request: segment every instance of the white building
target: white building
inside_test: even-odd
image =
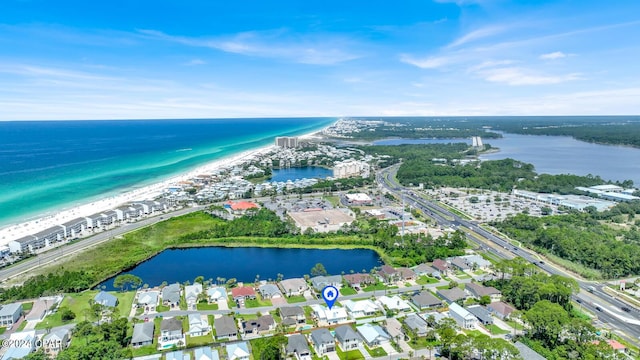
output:
[[[397,295],[393,296],[394,297],[381,296],[378,300],[379,303],[388,309],[393,311],[404,312],[410,311],[411,309],[410,305],[406,301],[402,299]]]
[[[275,145],[282,148],[294,148],[298,147],[298,138],[296,137],[276,137],[275,140]]]
[[[468,311],[456,303],[451,303],[449,306],[449,314],[456,322],[461,328],[466,329],[470,329],[474,328],[477,324],[477,318],[472,314]]]
[[[335,324],[346,322],[348,319],[347,313],[345,308],[337,306],[333,306],[330,310],[325,306],[315,304],[310,306],[313,313],[319,321],[324,322],[330,325]]]
[[[333,174],[334,178],[346,178],[359,176],[364,175],[368,176],[369,170],[369,165],[365,162],[353,160],[348,160],[346,161],[337,163],[334,165]]]
[[[347,309],[348,313],[354,318],[358,318],[375,315],[377,312],[381,312],[382,309],[372,301],[367,299],[359,301],[347,300],[341,302],[343,306]]]

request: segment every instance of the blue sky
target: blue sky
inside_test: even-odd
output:
[[[0,120],[47,119],[203,118],[283,116],[518,115],[640,114],[640,2],[636,0],[514,1],[486,0],[350,1],[245,1],[133,0],[93,1],[1,0],[0,11]]]

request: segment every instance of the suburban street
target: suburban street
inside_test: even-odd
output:
[[[442,226],[465,231],[469,239],[491,253],[505,259],[519,256],[548,273],[573,278],[577,281],[581,289],[580,293],[573,297],[581,306],[597,316],[597,320],[635,345],[640,345],[640,312],[632,305],[604,292],[605,285],[585,281],[550,264],[540,262],[540,258],[535,254],[493,233],[486,230],[473,221],[466,220],[457,215],[435,201],[428,200],[418,195],[411,190],[401,186],[395,177],[399,165],[395,165],[377,172],[376,177],[377,183],[399,198],[404,197],[405,202],[414,207],[419,209],[429,216],[433,218]],[[628,314],[621,310],[622,305],[632,310]],[[593,292],[589,292],[590,287],[594,288]],[[480,239],[475,235],[479,235],[483,239]]]

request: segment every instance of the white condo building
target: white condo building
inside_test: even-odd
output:
[[[353,160],[349,160],[337,163],[334,165],[333,174],[334,178],[346,178],[358,176],[362,175],[369,172],[369,166],[366,162]]]

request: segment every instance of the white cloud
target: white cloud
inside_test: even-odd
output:
[[[234,35],[208,38],[195,38],[169,35],[155,30],[138,30],[142,34],[151,38],[174,42],[189,46],[210,48],[226,52],[250,56],[269,58],[277,58],[300,63],[318,65],[331,65],[356,59],[362,56],[347,49],[354,45],[350,39],[337,36],[320,34],[291,37],[286,30],[278,30],[257,32],[255,31],[239,33]]]
[[[457,62],[456,58],[450,57],[442,57],[432,56],[420,59],[421,58],[416,58],[411,55],[405,54],[400,55],[400,61],[424,69],[431,69],[440,68],[451,64]]]
[[[501,26],[491,26],[487,27],[481,28],[468,33],[457,39],[447,46],[448,48],[456,47],[471,42],[496,35],[506,31],[507,27]]]
[[[497,68],[482,70],[477,73],[488,82],[504,83],[510,85],[542,85],[557,84],[581,79],[580,74],[576,73],[561,75],[549,75],[539,74],[529,70],[516,67],[505,67],[501,68]]]
[[[204,65],[207,63],[203,60],[198,58],[194,59],[193,59],[185,63],[184,65],[191,66]]]
[[[568,56],[568,55],[562,52],[558,51],[554,52],[540,55],[540,57],[539,58],[543,60],[554,60],[564,58]]]

